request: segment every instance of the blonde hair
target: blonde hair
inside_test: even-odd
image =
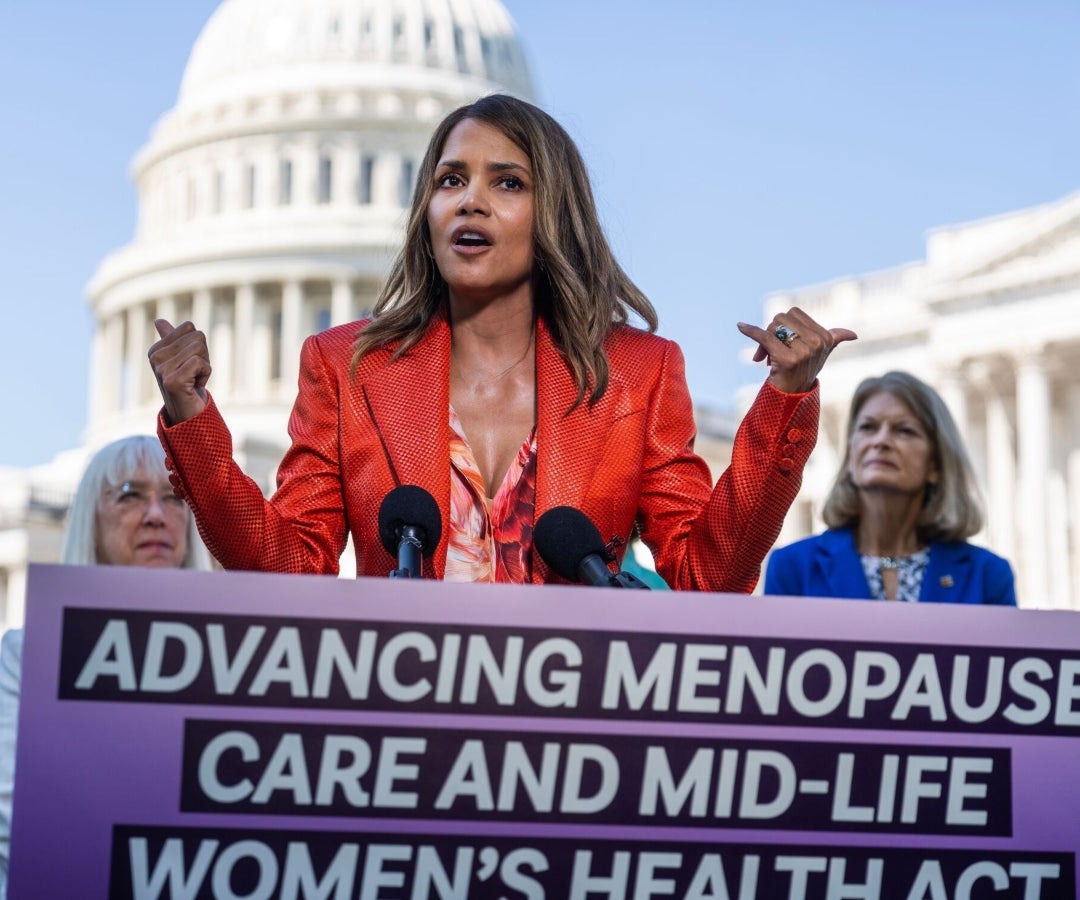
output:
[[[862,381],[855,390],[849,410],[844,456],[823,510],[824,521],[830,528],[855,527],[860,517],[859,492],[849,476],[851,436],[861,408],[873,396],[882,392],[891,394],[907,405],[927,433],[938,473],[938,482],[927,486],[916,524],[916,533],[921,541],[959,542],[969,538],[981,529],[983,521],[982,507],[971,464],[958,429],[944,401],[932,387],[907,372],[891,371],[881,376],[868,378]]]
[[[401,356],[420,339],[445,297],[445,283],[435,264],[426,214],[434,188],[434,175],[445,143],[452,129],[468,118],[493,126],[523,151],[530,160],[535,183],[534,234],[534,286],[537,311],[544,318],[573,375],[579,392],[574,407],[588,395],[590,405],[600,399],[608,383],[608,364],[603,342],[614,326],[628,323],[632,311],[654,332],[659,322],[652,304],[618,265],[601,228],[584,161],[569,135],[551,116],[529,103],[506,95],[490,95],[453,111],[436,127],[418,171],[417,182],[408,218],[404,243],[374,308],[374,319],[360,332],[354,345],[353,369],[367,352],[396,343],[392,358]]]
[[[61,555],[61,563],[79,565],[96,565],[102,562],[97,555],[97,504],[104,490],[115,488],[143,473],[150,475],[168,474],[164,461],[165,455],[158,438],[147,435],[138,435],[120,439],[104,446],[92,457],[78,485],[68,517]],[[210,554],[198,534],[193,517],[189,510],[187,518],[187,549],[180,568],[209,570],[213,567]]]

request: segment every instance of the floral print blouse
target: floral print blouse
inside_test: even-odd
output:
[[[534,517],[536,460],[536,425],[523,443],[493,498],[487,498],[482,477],[457,415],[451,405],[450,410],[450,517],[445,580],[460,582],[528,583],[531,579],[531,555]]]

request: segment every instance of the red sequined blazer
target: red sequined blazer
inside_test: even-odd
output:
[[[541,321],[536,336],[538,422],[535,517],[560,504],[578,508],[593,520],[604,539],[629,537],[636,521],[661,574],[674,589],[750,592],[800,485],[802,469],[817,438],[819,393],[784,394],[766,382],[737,432],[731,464],[713,488],[706,463],[692,451],[695,429],[681,351],[675,343],[631,327],[616,327],[605,343],[611,370],[608,389],[594,406],[583,403],[567,414],[576,396],[576,383]],[[417,484],[431,493],[449,522],[449,386],[450,328],[444,317],[435,318],[424,337],[402,358],[389,363],[389,350],[367,354],[352,378],[348,370],[358,323],[339,326],[308,338],[302,348],[298,396],[288,424],[293,443],[278,469],[278,489],[269,501],[233,461],[231,437],[212,399],[203,413],[171,427],[159,416],[158,428],[175,488],[193,508],[199,529],[212,553],[225,568],[304,573],[335,573],[351,530],[359,575],[385,576],[397,564],[380,543],[377,517],[382,498],[398,484]],[[436,552],[424,562],[424,576],[442,578],[448,541],[445,530]],[[533,561],[533,582],[561,581],[537,556]]]

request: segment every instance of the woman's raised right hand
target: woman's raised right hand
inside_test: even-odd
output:
[[[205,335],[188,320],[174,328],[166,319],[156,319],[155,326],[160,339],[149,348],[148,357],[164,402],[166,416],[172,425],[186,420],[203,411],[207,404],[206,384],[212,370]]]

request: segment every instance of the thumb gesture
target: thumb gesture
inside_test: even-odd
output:
[[[182,422],[202,412],[207,403],[206,384],[211,373],[208,348],[204,334],[189,321],[175,327],[165,319],[157,319],[155,326],[160,339],[149,348],[148,357],[164,402],[166,416],[171,424]]]

